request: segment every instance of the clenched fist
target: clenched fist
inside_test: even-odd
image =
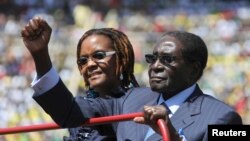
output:
[[[37,17],[30,20],[29,21],[26,26],[22,29],[21,34],[24,43],[26,47],[30,52],[33,55],[38,53],[41,51],[47,50],[52,30],[45,20],[39,17]]]
[[[48,45],[49,43],[52,30],[51,28],[45,20],[39,17],[37,17],[30,20],[29,21],[26,26],[22,29],[21,34],[25,47],[27,48],[32,56],[35,63],[37,74],[38,78],[48,72],[52,66],[52,65],[48,50]]]

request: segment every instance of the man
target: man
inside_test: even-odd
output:
[[[201,38],[191,33],[177,31],[165,33],[157,43],[152,54],[145,55],[146,61],[150,64],[149,69],[150,85],[152,90],[159,93],[152,92],[149,88],[136,88],[130,89],[124,97],[115,99],[106,99],[102,98],[90,99],[85,99],[81,97],[73,97],[69,90],[65,86],[52,66],[48,51],[48,44],[51,32],[49,25],[42,19],[35,22],[31,21],[27,25],[22,31],[23,40],[26,47],[32,55],[36,65],[37,79],[33,84],[35,92],[33,97],[40,105],[54,120],[58,124],[62,127],[75,127],[80,125],[88,118],[99,116],[104,116],[127,113],[142,111],[144,110],[144,117],[137,117],[132,121],[128,121],[115,124],[114,128],[117,136],[117,140],[135,141],[148,140],[146,141],[162,140],[159,134],[159,130],[155,124],[156,119],[160,118],[164,118],[170,134],[170,139],[174,141],[184,139],[191,141],[207,140],[207,124],[242,124],[241,118],[232,108],[220,101],[210,96],[204,94],[196,83],[201,77],[207,62],[207,47]],[[162,106],[144,106],[147,105],[159,105],[163,103],[166,108]],[[150,125],[154,130],[152,130],[144,123]],[[143,124],[137,124],[134,122],[143,123]],[[40,44],[36,44],[39,39]]]
[[[197,82],[201,77],[205,68],[207,63],[208,53],[207,48],[203,40],[198,36],[191,33],[178,31],[165,33],[157,43],[153,51],[153,54],[149,54],[145,55],[146,60],[149,64],[149,68],[150,86],[153,91],[156,91],[162,94],[159,101],[164,101],[170,111],[169,112],[170,121],[177,131],[181,132],[188,141],[194,141],[207,140],[207,126],[210,124],[242,124],[241,118],[232,108],[220,101],[208,95],[205,95],[198,86]],[[124,105],[134,104],[128,98]],[[144,120],[138,118],[136,121],[139,123],[144,123]],[[153,135],[149,140],[155,138]],[[129,108],[123,107],[127,109]]]

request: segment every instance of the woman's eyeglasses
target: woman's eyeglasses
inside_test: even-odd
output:
[[[146,54],[145,57],[147,63],[151,64],[155,63],[158,58],[159,58],[160,62],[165,65],[167,65],[173,62],[176,58],[176,56],[164,55],[158,55],[150,54]]]
[[[96,62],[99,62],[105,58],[105,57],[110,56],[116,53],[115,51],[106,51],[108,52],[102,51],[97,51],[99,52],[95,52],[91,55],[90,56],[91,59]],[[81,56],[78,60],[77,62],[79,66],[83,66],[86,65],[89,59],[89,57],[83,56]]]

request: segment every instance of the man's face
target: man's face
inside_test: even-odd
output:
[[[189,65],[184,61],[182,55],[181,50],[183,46],[180,42],[173,37],[169,36],[166,36],[157,43],[153,51],[153,55],[157,56],[158,57],[152,60],[155,60],[150,62],[148,74],[149,74],[149,82],[152,90],[162,93],[166,94],[170,97],[176,94],[186,88],[189,84],[189,75],[191,70]]]

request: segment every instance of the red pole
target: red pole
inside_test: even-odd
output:
[[[30,132],[46,130],[60,129],[61,127],[55,123],[45,123],[43,124],[31,125],[15,127],[7,128],[0,128],[0,135],[9,134],[19,133]],[[131,120],[136,117],[140,117],[143,116],[143,113],[141,112],[137,113],[133,113],[120,115],[109,116],[103,117],[91,118],[84,123],[83,125],[93,125],[109,123],[114,122],[122,121]],[[170,141],[169,138],[169,133],[167,129],[166,128],[165,123],[163,120],[159,119],[157,122],[158,125],[161,131],[163,137],[163,141]]]
[[[157,122],[158,127],[159,126],[163,140],[164,141],[170,141],[170,137],[168,128],[167,128],[165,123],[163,119],[158,119]]]
[[[19,133],[32,132],[37,131],[48,130],[59,129],[60,127],[55,123],[46,123],[42,124],[32,125],[23,126],[15,127],[5,128],[1,128],[0,131],[0,135],[9,134]]]

